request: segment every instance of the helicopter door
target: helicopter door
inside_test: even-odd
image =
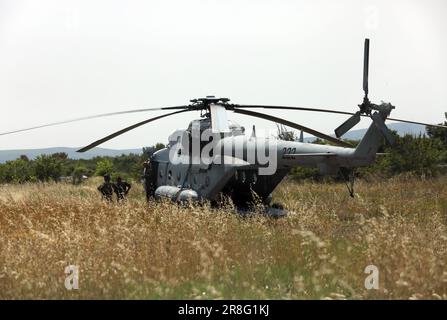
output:
[[[163,162],[159,162],[157,168],[158,166],[157,179],[159,181],[159,185],[162,184],[166,184],[167,178],[167,163]]]

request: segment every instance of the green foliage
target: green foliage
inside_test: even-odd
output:
[[[162,149],[166,147],[163,143],[156,143],[156,145],[154,146],[147,147],[143,147],[143,155],[145,159],[149,159],[155,152]]]
[[[292,178],[292,179],[301,181],[302,180],[317,180],[321,178],[321,175],[318,169],[316,168],[294,167],[296,168],[292,168],[289,174]]]
[[[43,181],[48,181],[50,180],[59,181],[63,173],[64,166],[66,161],[66,154],[65,157],[61,154],[55,155],[39,155],[36,159],[31,161],[27,157],[22,155],[20,158],[12,161],[8,161],[4,164],[0,164],[0,183],[22,183],[36,181],[36,180]]]
[[[378,157],[373,165],[363,168],[357,170],[359,176],[369,176],[373,175],[383,177],[389,177],[405,173],[411,173],[420,176],[431,176],[436,175],[442,172],[442,165],[446,159],[446,149],[443,145],[440,139],[427,137],[422,135],[418,136],[406,135],[402,137],[395,134],[396,142],[393,146],[384,145],[378,150],[385,154]]]
[[[432,139],[438,140],[442,145],[443,149],[446,150],[447,148],[447,130],[446,128],[432,127],[426,127],[426,131],[428,136]],[[442,161],[443,163],[447,163],[447,152],[444,152],[442,156]],[[447,126],[447,121],[444,122],[440,124],[443,125]],[[447,112],[446,114],[446,119],[447,117]]]
[[[166,147],[165,144],[161,143],[156,143],[155,147],[155,151],[161,150],[162,149]]]
[[[103,175],[107,173],[111,174],[113,179],[119,176],[126,180],[139,179],[141,175],[143,164],[153,153],[165,147],[163,143],[157,143],[155,146],[145,147],[142,154],[134,154],[122,155],[115,157],[95,157],[91,159],[69,159],[66,153],[57,153],[49,155],[41,155],[33,160],[24,155],[17,159],[0,164],[0,183],[22,183],[36,181],[60,181],[62,177],[69,177],[74,184],[79,184],[82,180],[82,176]]]
[[[106,174],[110,174],[112,173],[114,168],[113,163],[110,159],[106,158],[105,158],[98,161],[96,166],[95,175],[100,176],[102,176]]]
[[[375,165],[371,166],[380,173],[386,176],[390,176],[406,172],[410,172],[419,175],[434,175],[439,171],[439,167],[445,154],[445,151],[439,139],[431,139],[424,136],[415,137],[410,135],[406,135],[403,137],[398,137],[394,146],[385,148],[386,155],[379,158]]]
[[[22,183],[29,182],[35,180],[33,176],[33,169],[28,161],[23,159],[24,158],[20,158],[12,161],[8,161],[4,164],[0,165],[0,182],[7,183]]]
[[[439,139],[443,144],[443,145],[447,146],[447,130],[446,128],[432,127],[426,127],[426,131],[428,135],[430,138]],[[443,123],[440,123],[440,125],[444,125],[447,126],[447,121]]]
[[[77,164],[75,168],[73,169],[72,174],[72,180],[73,184],[78,184],[82,182],[83,176],[85,176],[88,174],[88,170],[86,166],[82,164]]]
[[[36,178],[40,181],[48,181],[50,180],[59,181],[61,176],[62,176],[64,163],[67,158],[67,154],[57,153],[59,154],[45,155],[41,155],[37,156],[33,163],[34,165],[34,174]]]

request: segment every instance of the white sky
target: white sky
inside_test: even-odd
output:
[[[325,107],[355,112],[363,97],[362,86],[363,42],[365,37],[371,37],[369,95],[373,102],[389,101],[398,107],[391,116],[427,122],[441,122],[446,110],[447,60],[447,2],[443,0],[414,1],[332,1],[244,0],[76,1],[46,0],[34,1],[0,0],[0,132],[93,114],[131,109],[139,106],[154,107],[186,104],[191,98],[213,95],[231,98],[233,103],[272,104],[312,107]],[[161,113],[149,113],[91,120],[0,137],[0,149],[11,149],[59,146],[82,146],[119,129]],[[139,147],[167,141],[168,135],[177,128],[184,128],[198,113],[185,114],[164,119],[130,132],[101,146],[112,148]],[[271,113],[329,133],[347,117],[294,111]],[[245,116],[230,114],[231,118],[245,126],[250,133],[253,123],[259,132],[264,128],[275,128],[275,124]],[[363,121],[356,128],[366,127],[368,122]]]

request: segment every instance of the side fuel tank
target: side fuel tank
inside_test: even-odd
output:
[[[155,198],[158,199],[169,199],[173,201],[181,202],[196,201],[198,200],[198,195],[196,191],[191,189],[182,189],[178,187],[174,186],[170,186],[164,185],[166,186],[161,186],[156,189],[155,192]]]

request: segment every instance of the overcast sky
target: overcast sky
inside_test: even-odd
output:
[[[392,116],[428,122],[441,122],[447,108],[447,18],[447,0],[414,1],[332,1],[244,0],[78,1],[44,0],[36,1],[0,0],[0,132],[7,131],[49,122],[140,107],[155,107],[186,104],[191,98],[213,95],[230,98],[234,103],[271,104],[312,107],[324,107],[355,112],[363,97],[362,86],[363,42],[365,37],[370,37],[370,97],[373,102],[390,101],[397,107]],[[8,136],[0,136],[0,149],[13,149],[64,146],[76,147],[87,144],[112,132],[160,113],[150,113],[91,120]],[[176,129],[185,127],[199,114],[194,112],[171,117],[137,129],[101,146],[112,148],[139,147],[167,141],[167,136]],[[344,120],[344,116],[292,111],[272,113],[329,134]],[[231,118],[245,126],[249,133],[254,123],[259,131],[263,128],[274,128],[275,124],[241,115],[230,114]],[[367,127],[368,121],[364,120],[356,128]]]

